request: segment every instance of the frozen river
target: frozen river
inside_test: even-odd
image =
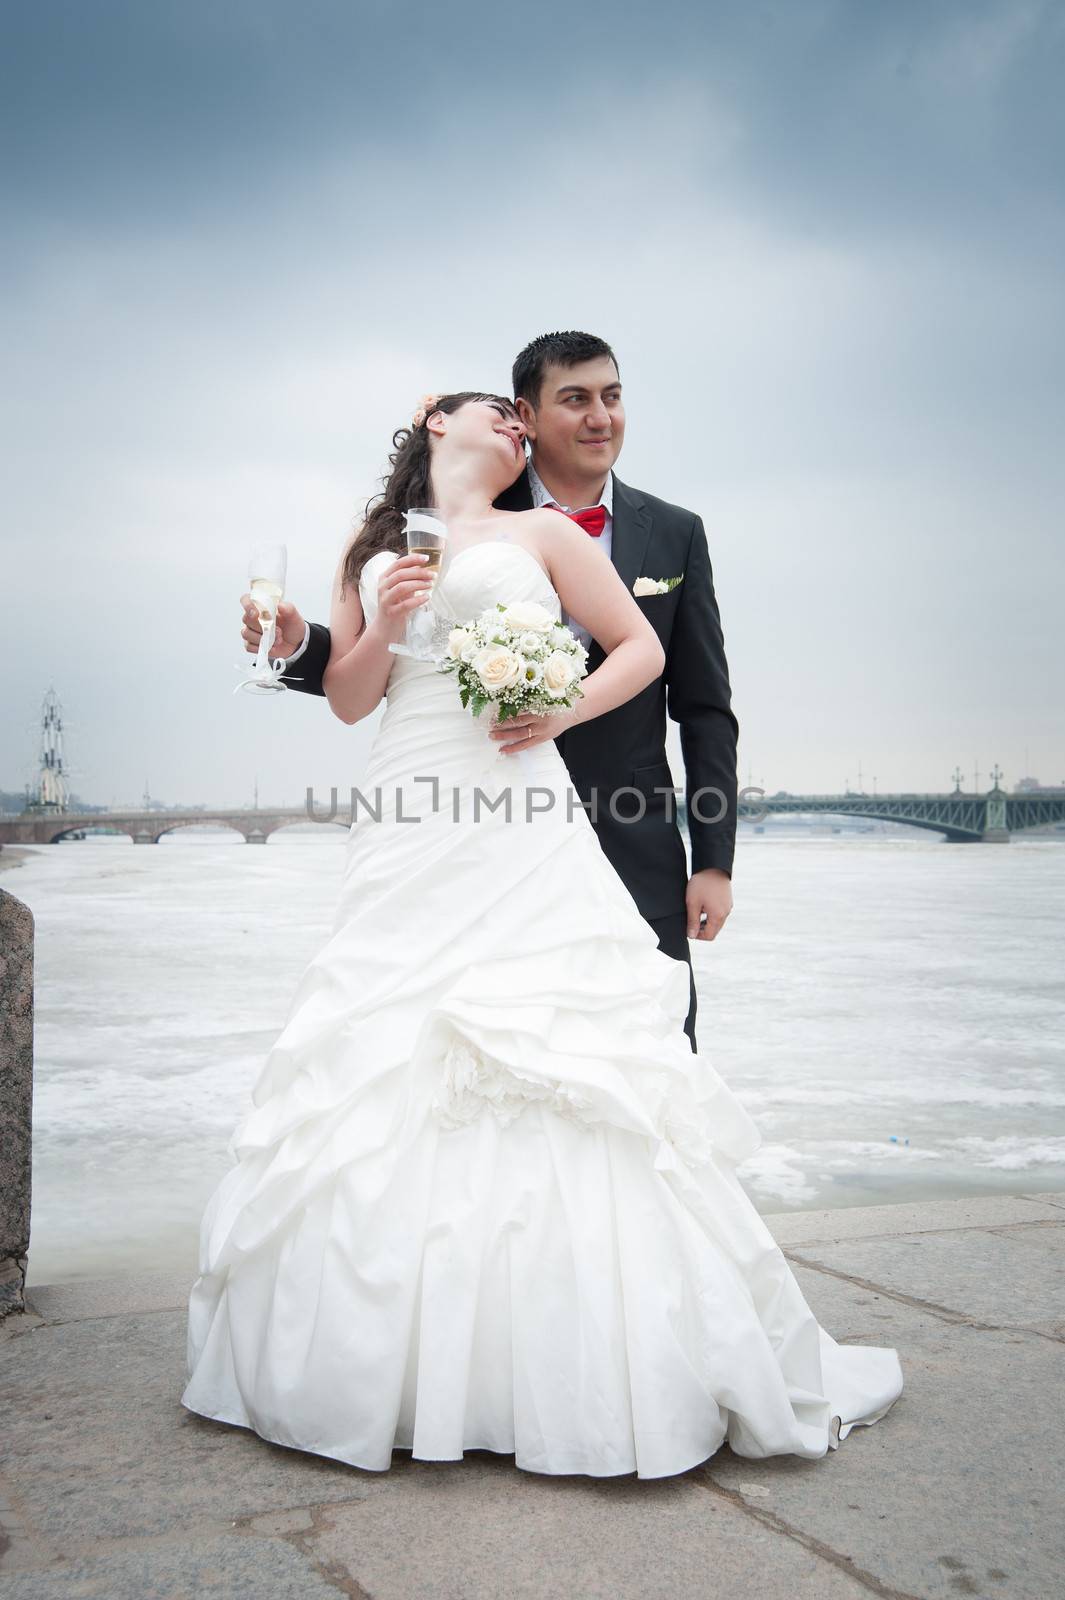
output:
[[[806,838],[747,836],[740,841],[735,878],[736,910],[717,942],[695,947],[700,1003],[699,1042],[759,1123],[765,1143],[739,1173],[761,1211],[1065,1187],[1065,840],[1015,840],[1008,846],[947,846],[934,837]],[[282,834],[264,848],[188,832],[153,848],[100,839],[40,849],[1,880],[34,911],[37,924],[35,1134],[30,1282],[195,1265],[198,1221],[207,1197],[229,1164],[225,1148],[302,971],[331,928],[345,833]]]

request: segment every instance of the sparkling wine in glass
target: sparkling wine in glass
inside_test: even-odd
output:
[[[252,548],[249,563],[250,593],[258,614],[262,630],[258,652],[250,676],[237,687],[258,693],[272,693],[286,690],[281,678],[285,665],[284,660],[270,661],[269,653],[276,636],[277,608],[284,595],[287,564],[286,545],[257,545]]]
[[[408,554],[422,554],[427,558],[424,564],[426,578],[433,583],[441,572],[447,547],[447,529],[440,512],[435,508],[410,508],[404,513]],[[404,643],[391,643],[389,649],[394,653],[422,660],[433,659],[431,644],[433,616],[428,602],[408,615]]]

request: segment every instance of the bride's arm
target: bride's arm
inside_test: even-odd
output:
[[[586,532],[568,518],[553,512],[537,513],[536,537],[554,586],[568,615],[589,631],[606,652],[606,660],[583,680],[583,693],[568,716],[573,723],[588,721],[626,702],[661,675],[666,660],[656,632],[636,603],[609,559]]]
[[[426,557],[416,554],[404,556],[385,569],[378,585],[378,605],[372,620],[366,624],[357,584],[344,587],[342,579],[345,555],[341,557],[334,580],[330,618],[331,654],[323,676],[323,688],[332,712],[345,724],[354,724],[369,714],[381,701],[394,660],[388,644],[402,639],[409,614],[419,606],[430,591],[423,576]]]

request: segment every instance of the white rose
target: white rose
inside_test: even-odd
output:
[[[503,613],[503,619],[508,626],[516,630],[546,633],[554,626],[555,620],[545,608],[534,602],[517,602],[506,607]]]
[[[448,636],[448,654],[451,660],[464,659],[464,652],[472,642],[472,635],[469,629],[462,627],[456,627],[451,630]]]
[[[547,642],[542,634],[531,632],[526,632],[521,635],[516,646],[521,654],[527,658],[533,657],[537,658],[542,657],[545,652]]]
[[[635,580],[632,591],[634,596],[638,597],[659,594],[662,590],[658,581],[642,576]]]
[[[546,660],[543,667],[543,681],[548,693],[554,696],[563,696],[574,681],[575,671],[570,655],[556,650]]]
[[[548,642],[555,647],[572,646],[573,636],[568,628],[560,624],[555,624],[551,630]]]
[[[518,657],[504,646],[488,645],[476,653],[471,664],[486,689],[496,691],[511,687],[518,679],[520,670]]]

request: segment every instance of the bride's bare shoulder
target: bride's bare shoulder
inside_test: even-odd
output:
[[[520,529],[520,536],[529,539],[548,539],[557,538],[560,532],[565,533],[570,520],[553,508],[545,507],[512,513],[509,518],[512,529],[517,533]]]
[[[550,573],[551,562],[565,547],[574,526],[566,516],[547,507],[508,514],[507,521],[498,536],[526,548]]]
[[[545,505],[545,506],[510,513],[514,520],[529,523],[549,520],[553,518],[557,518],[560,514],[557,509]]]

